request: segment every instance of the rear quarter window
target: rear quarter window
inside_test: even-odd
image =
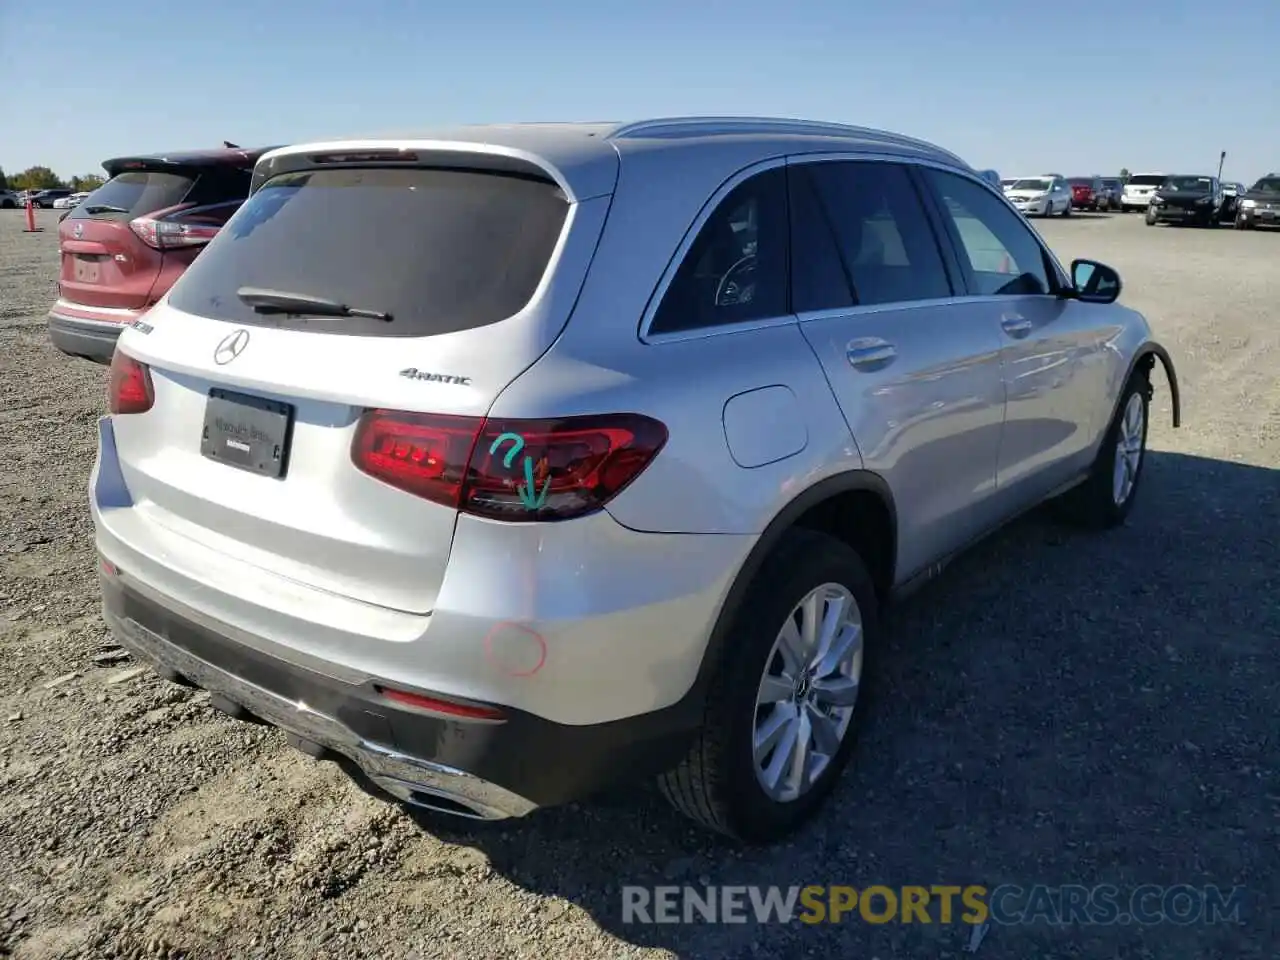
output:
[[[527,305],[543,278],[566,221],[569,204],[557,185],[530,177],[454,169],[344,168],[285,173],[266,182],[238,211],[171,290],[170,304],[184,312],[243,324],[281,326],[318,332],[386,336],[431,336],[482,327],[515,315]],[[353,307],[392,314],[392,322],[364,318],[261,315],[239,298],[236,291],[246,286],[327,299]]]

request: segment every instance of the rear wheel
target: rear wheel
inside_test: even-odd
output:
[[[1066,204],[1062,213],[1062,217],[1067,217],[1071,215],[1072,211],[1072,203],[1069,199]]]
[[[1059,503],[1066,517],[1081,526],[1096,529],[1106,529],[1122,525],[1133,506],[1145,462],[1145,446],[1147,437],[1149,405],[1152,391],[1147,374],[1143,371],[1135,371],[1125,389],[1117,411],[1086,481],[1065,494]]]
[[[659,778],[659,788],[676,809],[707,827],[748,843],[768,843],[791,833],[814,815],[836,784],[852,750],[867,706],[865,652],[878,638],[878,610],[875,590],[866,566],[856,552],[840,540],[818,532],[800,529],[789,531],[757,575],[748,598],[734,620],[725,659],[709,693],[702,728],[688,755],[679,765]]]
[[[1145,217],[1145,221],[1148,226],[1155,226],[1157,222],[1156,216],[1152,210],[1148,209]]]

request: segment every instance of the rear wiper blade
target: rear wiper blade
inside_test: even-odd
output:
[[[101,204],[93,204],[84,208],[88,214],[109,213],[130,213],[128,209],[117,206]]]
[[[393,320],[391,313],[354,307],[326,298],[259,287],[244,286],[237,289],[237,297],[261,314],[280,314],[367,318],[388,322]]]

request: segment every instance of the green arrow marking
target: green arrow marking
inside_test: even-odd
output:
[[[536,510],[541,508],[545,502],[548,494],[551,478],[548,476],[536,498],[534,497],[535,481],[533,470],[533,462],[527,455],[524,459],[524,470],[526,483],[518,486],[517,491],[523,505],[530,510]]]

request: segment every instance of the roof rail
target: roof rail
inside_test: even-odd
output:
[[[622,124],[610,133],[608,139],[620,139],[645,136],[653,137],[706,136],[756,133],[761,134],[826,136],[852,138],[906,144],[944,155],[967,169],[970,165],[953,153],[931,142],[891,132],[842,123],[788,118],[717,116],[687,116],[649,119]]]

